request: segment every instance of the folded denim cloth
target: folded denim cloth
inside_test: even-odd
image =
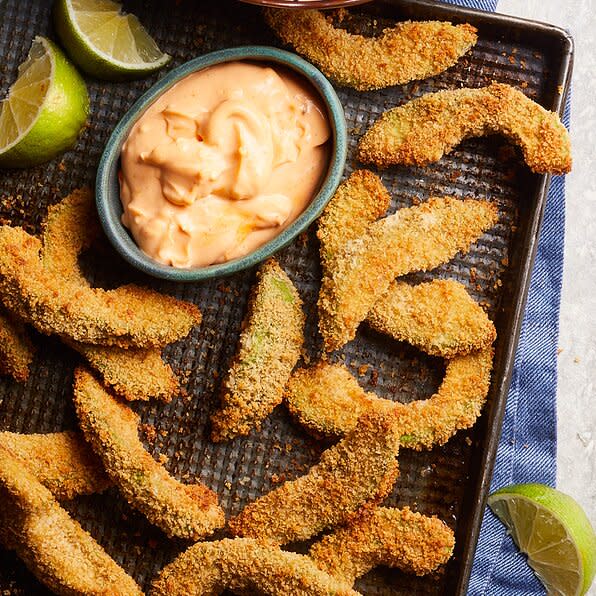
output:
[[[515,359],[515,363],[490,491],[513,483],[538,482],[554,486],[556,478],[556,408],[558,320],[563,268],[564,214],[564,178],[554,177],[549,191],[520,339]],[[487,509],[484,516],[468,591],[469,596],[485,596],[542,595],[546,592],[527,564],[524,556],[519,553],[499,520]]]
[[[509,483],[538,482],[554,486],[556,478],[556,408],[558,323],[562,281],[565,220],[565,186],[563,177],[553,177],[548,196],[519,343],[515,358],[515,363],[491,486],[491,492]],[[468,590],[469,596],[527,596],[542,595],[546,592],[527,564],[524,556],[519,553],[499,520],[487,509],[484,516]],[[444,0],[450,3],[490,11],[497,10],[497,0]],[[569,127],[569,103],[562,121]]]
[[[446,3],[458,5],[483,10],[489,12],[494,12],[496,9],[499,0],[442,0]]]

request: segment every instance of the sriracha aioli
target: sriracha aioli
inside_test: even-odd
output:
[[[141,249],[158,262],[181,268],[198,267],[223,262],[246,255],[278,234],[299,216],[317,191],[328,164],[330,127],[318,97],[301,79],[282,70],[247,62],[233,62],[211,67],[184,78],[155,101],[135,124],[122,148],[120,181],[124,223]]]

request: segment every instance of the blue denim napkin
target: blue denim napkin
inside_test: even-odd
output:
[[[563,271],[565,188],[564,177],[554,177],[549,190],[519,343],[515,358],[515,363],[490,491],[512,483],[539,482],[554,486],[556,478],[556,408],[558,323]],[[488,508],[485,512],[468,590],[468,596],[539,596],[546,592],[512,542],[501,524]],[[450,3],[491,11],[497,8],[497,0],[445,0]],[[569,127],[569,104],[562,121]]]
[[[558,322],[563,270],[565,187],[563,176],[553,177],[549,191],[519,344],[515,358],[515,363],[490,492],[508,484],[528,482],[538,482],[554,486],[556,479],[556,407]],[[487,508],[485,512],[468,591],[469,596],[535,596],[544,594],[545,590],[534,575],[497,518]],[[569,126],[569,106],[562,121]]]

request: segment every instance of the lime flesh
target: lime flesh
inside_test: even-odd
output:
[[[73,61],[84,71],[97,78],[111,80],[120,80],[145,76],[157,70],[169,61],[170,56],[162,52],[134,15],[121,13],[121,4],[108,0],[57,0],[54,6],[54,23],[62,43]]]
[[[45,38],[36,36],[26,60],[20,65],[17,79],[0,105],[0,167],[26,167],[45,162],[73,146],[87,118],[89,111],[89,98],[85,84],[78,72],[55,45]]]
[[[578,503],[566,494],[541,484],[522,484],[507,486],[489,496],[488,503],[493,511],[505,525],[521,552],[527,555],[529,564],[546,588],[549,595],[564,596],[580,596],[586,593],[593,581],[596,570],[596,535],[585,513]]]

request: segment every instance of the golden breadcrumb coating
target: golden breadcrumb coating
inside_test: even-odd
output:
[[[401,282],[393,282],[387,292],[379,298],[368,314],[367,321],[374,329],[388,334],[400,341],[407,341],[430,354],[448,357],[486,347],[494,341],[496,334],[494,326],[485,313],[470,297],[462,285],[450,280],[436,280],[413,287]],[[335,258],[348,242],[366,236],[369,226],[387,211],[391,197],[379,178],[368,170],[358,170],[342,183],[319,219],[317,235],[320,241],[322,271],[322,295],[329,293],[335,266]],[[321,318],[325,318],[326,312],[322,311]]]
[[[25,465],[37,480],[51,492],[57,500],[68,500],[80,495],[86,495],[101,492],[112,484],[106,473],[101,462],[84,440],[80,432],[65,431],[45,434],[22,434],[7,432],[0,432],[0,446]]]
[[[100,235],[100,227],[94,203],[94,196],[89,187],[75,190],[56,204],[49,207],[46,218],[43,225],[41,258],[44,268],[63,278],[71,277],[78,282],[89,285],[80,268],[79,261],[80,254],[91,247]]]
[[[32,342],[23,323],[17,318],[7,312],[0,305],[0,374],[6,374],[12,377],[17,381],[23,382],[27,380],[29,376],[29,369],[35,354],[35,347]]]
[[[396,407],[395,402],[379,398],[375,394],[365,392],[347,368],[343,365],[331,364],[324,359],[307,368],[298,368],[292,375],[286,387],[285,402],[290,412],[305,429],[317,438],[342,436],[350,429],[354,428],[359,416],[365,411],[372,409],[390,411]]]
[[[101,346],[77,342],[63,338],[68,345],[84,356],[89,363],[102,377],[104,382],[112,388],[119,395],[129,400],[147,400],[153,397],[168,401],[179,391],[178,382],[170,366],[162,361],[159,349],[153,348],[146,349],[138,348],[123,349],[116,346]],[[96,213],[92,192],[88,189],[77,189],[58,203],[49,208],[43,231],[41,258],[45,269],[52,271],[55,275],[82,285],[90,286],[81,270],[78,260],[80,253],[89,248],[100,234],[99,223]],[[119,290],[115,289],[111,292],[117,298]]]
[[[179,384],[170,365],[163,361],[159,349],[151,348],[121,348],[114,346],[101,346],[65,340],[66,343],[85,357],[91,367],[99,373],[104,383],[110,387],[120,396],[130,401],[141,400],[148,400],[154,397],[168,403],[179,391]]]
[[[184,337],[194,325],[200,323],[200,313],[195,306],[138,286],[130,285],[107,291],[90,287],[81,272],[78,263],[78,255],[94,241],[98,233],[97,219],[93,207],[93,197],[89,190],[77,190],[50,209],[44,230],[43,244],[19,228],[0,226],[0,295],[9,309],[47,334],[55,333],[77,341],[97,344],[146,347],[161,346]]]
[[[0,443],[0,537],[5,546],[14,550],[36,577],[57,594],[68,596],[95,594],[116,594],[124,596],[139,596],[143,593],[136,583],[70,515],[59,504],[49,490],[38,481],[25,465]]]
[[[259,429],[261,423],[282,400],[284,387],[300,356],[303,340],[305,319],[299,294],[287,275],[274,259],[270,259],[262,266],[257,275],[257,282],[253,288],[240,337],[238,350],[221,390],[221,407],[212,417],[212,440],[221,441],[248,434],[253,428]]]
[[[308,539],[325,529],[347,522],[363,504],[379,502],[387,496],[397,477],[397,459],[400,431],[392,412],[384,413],[372,412],[362,416],[353,430],[342,441],[323,452],[319,462],[311,468],[307,474],[291,481],[287,481],[272,491],[246,506],[243,511],[229,522],[229,527],[233,535],[268,540],[280,545],[295,541]]]
[[[74,401],[81,428],[87,440],[101,459],[108,474],[130,505],[145,514],[149,521],[162,529],[167,535],[196,540],[209,534],[214,530],[224,525],[224,514],[217,502],[217,495],[202,484],[184,485],[173,478],[144,448],[138,436],[139,417],[125,405],[112,397],[90,373],[82,368],[75,370]]]
[[[452,554],[455,542],[453,531],[443,522],[435,517],[429,517],[413,512],[409,508],[399,509],[381,507],[363,508],[362,513],[343,527],[336,529],[311,546],[309,556],[314,560],[318,567],[335,577],[344,579],[351,583],[379,565],[395,567],[405,572],[421,576],[430,573],[449,560]]]
[[[338,437],[353,430],[364,413],[374,411],[383,413],[392,412],[399,414],[402,427],[400,446],[418,450],[427,449],[446,443],[458,430],[471,427],[481,412],[489,390],[493,351],[489,348],[448,360],[444,379],[438,391],[428,399],[402,403],[380,398],[373,393],[365,392],[348,370],[343,366],[330,364],[322,361],[312,367],[295,371],[288,384],[285,398],[289,410],[305,428],[317,436]]]
[[[352,240],[342,247],[336,257],[329,283],[321,288],[319,299],[319,326],[326,350],[330,351],[341,348],[346,342],[354,338],[357,328],[377,301],[388,289],[396,277],[413,271],[430,270],[454,257],[458,252],[469,250],[470,245],[497,221],[497,207],[486,201],[444,197],[431,199],[420,205],[399,210],[395,214],[375,222],[369,226],[365,235]]]
[[[295,553],[282,551],[276,546],[251,539],[238,538],[194,544],[163,569],[152,585],[150,596],[178,596],[217,595],[228,589],[236,593],[249,594],[261,594],[273,596],[356,596],[360,593],[351,589],[350,585],[342,580],[332,577],[317,567],[309,557]]]
[[[389,289],[374,305],[368,315],[366,321],[375,330],[389,335],[399,341],[406,341],[428,354],[450,358],[458,354],[464,354],[490,346],[496,338],[496,329],[483,309],[472,298],[463,285],[453,280],[437,280],[413,286],[403,282],[393,282]]]
[[[72,278],[64,278],[45,268],[40,258],[41,242],[28,234],[21,228],[2,226],[0,230],[0,298],[9,310],[33,325],[43,333],[64,336],[77,341],[110,345],[149,347],[162,346],[186,336],[192,327],[200,322],[200,312],[196,306],[137,286],[121,286],[117,292],[90,287]]]
[[[463,88],[426,94],[403,105],[385,112],[361,138],[358,148],[358,158],[363,162],[385,167],[391,164],[424,165],[438,161],[445,154],[451,152],[463,139],[500,133],[521,148],[525,161],[532,171],[539,173],[563,174],[569,172],[572,164],[569,134],[556,113],[548,111],[515,88],[505,84],[494,83],[487,87],[475,89]]]
[[[329,271],[332,271],[335,259],[342,247],[350,241],[363,236],[369,226],[386,212],[389,207],[391,198],[389,193],[378,176],[367,170],[356,170],[347,179],[342,182],[329,202],[318,221],[317,236],[320,242],[321,248],[320,252],[324,284]]]
[[[385,29],[379,37],[366,37],[349,33],[345,30],[338,28],[321,12],[314,10],[295,10],[265,9],[265,19],[283,42],[290,45],[320,68],[324,74],[339,84],[352,87],[361,91],[377,89],[427,78],[442,72],[455,64],[477,41],[476,29],[469,24],[453,25],[448,22],[429,21],[417,22],[408,21],[398,23],[393,27]]]

